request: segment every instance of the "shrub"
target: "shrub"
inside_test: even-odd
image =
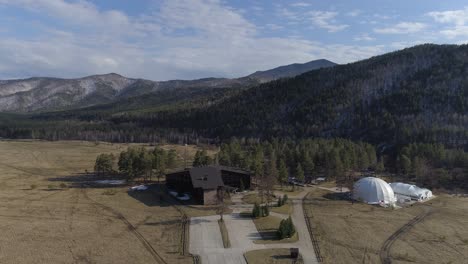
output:
[[[56,189],[56,186],[53,184],[49,184],[48,187],[48,189]]]
[[[293,223],[291,217],[286,218],[288,219],[283,219],[280,223],[280,225],[278,229],[278,235],[281,239],[288,238],[292,237],[295,233],[295,228]]]
[[[33,190],[37,188],[37,185],[35,184],[31,184],[30,187],[31,190]]]
[[[252,211],[252,215],[255,219],[256,218],[260,217],[261,213],[261,210],[259,205],[257,204],[259,203],[255,203],[253,208]]]
[[[264,217],[269,216],[269,207],[267,206],[262,206],[262,216]]]
[[[285,193],[282,200],[282,204],[285,204],[288,200],[288,195],[286,194]]]
[[[61,187],[63,189],[68,187],[67,184],[63,183],[61,183],[60,185],[60,189]]]

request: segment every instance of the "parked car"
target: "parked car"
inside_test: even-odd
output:
[[[148,186],[142,185],[137,185],[139,186],[134,186],[129,188],[129,191],[144,191],[148,189]]]
[[[187,194],[183,194],[180,196],[176,196],[177,199],[183,201],[185,201],[190,200],[190,196]]]

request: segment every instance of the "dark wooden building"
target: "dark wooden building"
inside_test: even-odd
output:
[[[205,166],[203,167],[196,167],[170,173],[166,175],[166,186],[180,193],[190,193],[194,200],[202,204],[209,205],[217,204],[216,198],[217,192],[220,187],[224,187],[227,189],[249,189],[251,182],[251,176],[248,171],[222,166]]]

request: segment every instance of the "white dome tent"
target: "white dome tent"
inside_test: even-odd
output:
[[[405,196],[415,200],[425,200],[432,197],[432,193],[430,190],[421,188],[415,185],[408,184],[399,182],[394,182],[396,183],[390,183],[390,185],[394,192],[397,196]]]
[[[353,199],[364,202],[370,204],[381,204],[390,205],[395,203],[396,199],[393,191],[389,184],[383,180],[378,178],[372,177],[366,177],[361,179],[354,184]]]

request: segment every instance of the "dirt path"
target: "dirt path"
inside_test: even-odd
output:
[[[420,214],[411,220],[400,228],[387,239],[383,244],[380,250],[379,256],[382,264],[390,264],[392,263],[390,255],[390,250],[394,242],[402,235],[409,231],[413,226],[422,221],[429,215],[430,215],[432,211],[432,207],[426,206],[424,208],[424,212]]]
[[[122,214],[116,210],[110,207],[96,201],[92,199],[87,195],[86,190],[87,189],[82,189],[82,192],[85,198],[93,203],[102,209],[111,213],[114,215],[124,223],[127,227],[129,231],[135,235],[135,236],[141,243],[145,248],[153,257],[156,262],[156,263],[163,264],[168,264],[144,237]]]

